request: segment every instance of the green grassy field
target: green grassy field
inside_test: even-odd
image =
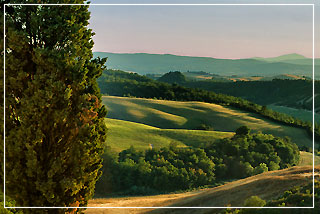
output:
[[[195,146],[204,143],[213,141],[217,139],[229,137],[233,136],[235,134],[232,132],[227,132],[207,131],[195,130],[173,129],[162,129],[142,124],[120,120],[107,118],[105,121],[108,128],[108,132],[106,144],[116,151],[119,152],[125,149],[129,149],[132,144],[137,150],[145,150],[149,148],[151,143],[154,148],[159,148],[163,147],[168,146],[172,143],[177,143],[177,145],[182,147],[187,146]]]
[[[312,119],[313,115],[312,111],[305,110],[301,109],[297,109],[283,106],[272,105],[268,105],[268,108],[270,108],[273,110],[277,111],[281,113],[285,113],[292,116],[302,120],[304,121],[308,121],[312,122]],[[320,114],[315,114],[315,122],[319,123],[320,121]]]
[[[151,126],[164,129],[196,129],[199,125],[204,124],[212,126],[215,131],[233,132],[239,127],[245,125],[252,129],[253,133],[259,131],[282,137],[289,136],[295,144],[300,145],[312,146],[312,141],[308,136],[305,130],[276,123],[262,117],[258,115],[219,105],[200,102],[185,102],[158,100],[138,98],[119,97],[109,96],[103,96],[102,99],[108,110],[108,118],[116,119],[140,123]],[[141,138],[147,138],[142,132],[139,134]]]
[[[313,157],[312,153],[308,152],[300,151],[300,161],[299,166],[308,166],[306,165],[312,166],[313,158]],[[315,156],[315,165],[320,165],[320,158],[319,156]]]

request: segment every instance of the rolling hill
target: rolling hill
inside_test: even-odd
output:
[[[293,54],[288,54],[276,57],[268,58],[264,58],[258,57],[252,58],[254,59],[269,62],[283,62],[291,64],[306,65],[312,65],[312,60],[311,58],[307,58],[301,55],[295,53]],[[320,59],[315,59],[315,65],[320,65]]]
[[[256,195],[265,200],[269,200],[277,197],[282,194],[285,190],[292,188],[293,186],[306,184],[312,180],[312,167],[308,166],[298,166],[286,169],[268,172],[254,176],[227,183],[221,186],[189,192],[176,194],[170,194],[151,196],[134,197],[101,199],[96,199],[90,200],[88,206],[93,207],[137,207],[137,208],[117,209],[89,209],[85,211],[86,214],[101,213],[151,213],[155,214],[160,213],[194,213],[195,209],[155,209],[151,207],[195,207],[203,206],[210,207],[225,206],[229,205],[234,206],[242,206],[245,199],[249,198],[251,196]],[[211,213],[218,210],[216,209],[196,209],[197,213]],[[316,177],[319,177],[320,168],[319,166],[315,168]],[[150,207],[149,209],[137,209],[138,207]]]
[[[269,61],[273,62],[278,61],[295,60],[308,59],[302,55],[295,53],[292,54],[287,54],[276,57],[265,58],[261,57],[254,57],[253,59]]]
[[[231,132],[206,131],[198,130],[172,129],[162,129],[142,124],[126,121],[114,119],[106,118],[105,120],[108,130],[106,145],[110,146],[113,150],[119,152],[132,146],[139,150],[145,150],[149,148],[151,143],[154,148],[159,148],[168,146],[172,143],[177,143],[178,146],[196,146],[207,142],[211,142],[215,140],[228,137],[232,137],[235,133]]]
[[[108,110],[107,118],[130,121],[164,129],[195,129],[202,124],[211,125],[215,131],[233,132],[239,127],[245,125],[252,129],[253,132],[260,131],[282,137],[289,136],[295,144],[302,146],[302,145],[311,146],[312,142],[305,130],[272,122],[258,115],[219,105],[200,102],[185,102],[158,100],[138,98],[119,97],[109,96],[103,96],[102,99]]]
[[[290,62],[274,60],[269,61],[265,59],[257,59],[253,58],[247,59],[219,59],[207,57],[200,57],[180,56],[168,54],[156,54],[136,53],[132,54],[122,53],[121,54],[104,52],[94,52],[94,57],[108,57],[107,65],[109,69],[118,69],[131,72],[135,72],[141,74],[152,74],[150,73],[163,74],[172,71],[179,71],[183,72],[188,71],[201,71],[226,76],[236,75],[239,76],[251,76],[255,75],[262,76],[271,76],[284,74],[312,76],[312,64],[299,63],[298,59],[293,59],[289,58]],[[320,65],[316,65],[316,70],[320,69]],[[320,74],[317,74],[317,78],[319,78]],[[290,61],[294,60],[295,64]],[[311,60],[309,59],[301,59],[304,60]]]

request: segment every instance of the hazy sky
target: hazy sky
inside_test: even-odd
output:
[[[203,56],[219,58],[229,58],[268,57],[291,53],[298,53],[308,57],[312,57],[312,6],[236,6],[232,5],[224,6],[97,6],[91,5],[90,9],[91,13],[90,26],[96,34],[93,38],[95,43],[94,51],[100,51],[120,53],[147,53],[172,54],[192,56]],[[227,1],[140,1],[104,1],[94,0],[90,3],[218,3],[315,3],[311,0],[297,1],[284,0],[276,1]],[[319,13],[319,3],[315,11]]]

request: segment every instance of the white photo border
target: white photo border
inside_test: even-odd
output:
[[[13,209],[88,209],[92,208],[97,209],[159,209],[220,209],[239,209],[243,208],[266,209],[282,209],[295,208],[302,209],[311,208],[315,208],[315,197],[314,193],[315,187],[315,164],[314,166],[315,155],[314,151],[315,147],[315,133],[314,135],[315,127],[315,71],[314,67],[315,53],[314,37],[315,39],[314,20],[314,8],[315,4],[217,4],[212,3],[208,4],[4,4],[3,12],[4,12],[4,48],[4,59],[3,63],[4,67],[4,103],[4,112],[3,116],[4,120],[4,134],[3,138],[4,142],[4,157],[3,161],[4,165],[4,189],[3,193],[4,197],[4,208]],[[313,53],[312,60],[313,64],[312,65],[312,85],[313,101],[312,105],[313,111],[312,125],[313,133],[312,137],[313,143],[313,182],[313,207],[232,207],[234,206],[226,207],[9,207],[6,206],[5,183],[5,79],[6,81],[5,72],[6,63],[5,59],[6,55],[5,49],[6,45],[6,31],[5,24],[6,6],[23,6],[36,6],[40,5],[49,6],[73,6],[77,5],[90,6],[146,6],[312,6],[312,37],[313,41],[312,55]]]

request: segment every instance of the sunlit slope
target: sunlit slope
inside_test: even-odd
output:
[[[165,129],[195,129],[202,124],[210,125],[217,131],[233,132],[239,127],[245,125],[252,129],[254,131],[260,131],[282,137],[287,136],[291,138],[293,142],[299,145],[312,146],[312,141],[308,136],[305,130],[273,122],[258,115],[223,106],[201,102],[185,102],[158,100],[137,98],[118,97],[110,96],[103,96],[102,99],[108,110],[108,118],[124,120],[148,125]]]
[[[277,197],[287,190],[295,186],[303,185],[312,181],[312,166],[298,166],[287,169],[268,172],[247,178],[234,181],[218,187],[177,194],[166,194],[153,196],[131,197],[122,197],[103,199],[98,199],[90,200],[88,206],[93,207],[163,207],[167,206],[172,207],[201,207],[238,206],[242,206],[245,199],[249,198],[251,196],[256,195],[265,200],[270,200]],[[162,209],[154,210],[150,209],[89,209],[85,211],[86,214],[101,213],[150,213],[157,214],[172,213],[170,214],[181,213],[185,214],[192,213],[214,213],[217,209]],[[316,178],[319,179],[319,172],[320,168],[318,165],[315,169]]]
[[[108,133],[106,143],[109,146],[114,150],[119,152],[119,151],[130,148],[130,146],[134,146],[136,149],[143,150],[150,148],[150,144],[152,144],[154,148],[159,148],[163,147],[168,146],[172,143],[177,143],[178,146],[196,146],[207,142],[211,142],[217,139],[219,139],[233,136],[235,134],[231,132],[205,131],[197,130],[171,129],[162,129],[142,124],[120,120],[107,118],[105,121],[108,128]]]
[[[300,159],[299,166],[312,166],[313,160],[313,154],[310,152],[308,152],[300,151]],[[320,157],[316,155],[315,155],[314,159],[315,165],[320,165]]]
[[[305,167],[294,167],[287,169],[269,172],[236,181],[208,190],[196,195],[187,197],[177,201],[169,205],[171,207],[205,207],[230,206],[243,206],[244,200],[255,195],[265,200],[273,199],[277,197],[285,191],[295,186],[304,185],[312,181],[312,167],[303,166]],[[149,213],[184,213],[182,214],[193,213],[190,211],[182,212],[182,210],[173,212],[169,210],[156,210]],[[315,167],[315,175],[319,180],[319,173],[320,167]],[[196,213],[213,213],[208,211],[204,210]]]

